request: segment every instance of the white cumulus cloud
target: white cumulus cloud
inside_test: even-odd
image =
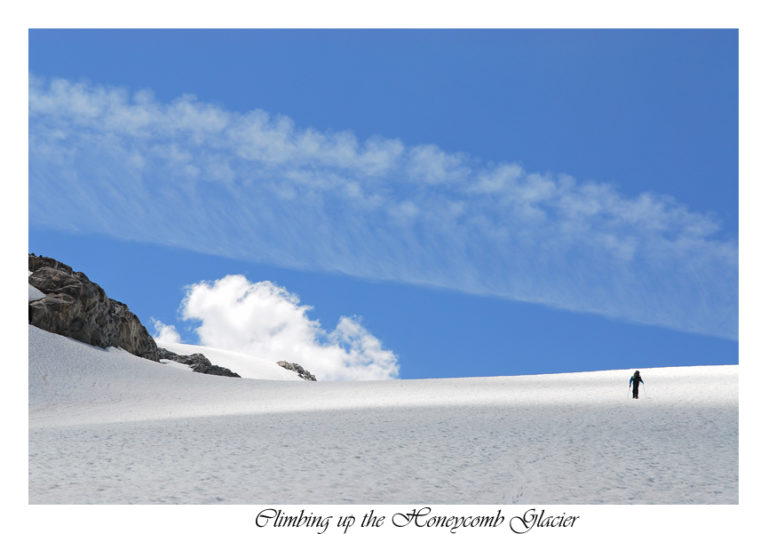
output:
[[[180,343],[181,341],[180,336],[174,325],[168,325],[156,319],[151,318],[155,332],[153,338],[157,341],[163,343]]]
[[[366,330],[359,318],[342,316],[332,331],[325,330],[319,322],[308,317],[312,307],[301,303],[297,295],[269,281],[252,282],[242,275],[228,275],[213,282],[202,281],[187,287],[187,293],[180,310],[182,319],[201,323],[195,329],[201,345],[219,348],[257,356],[275,361],[283,360],[302,365],[320,380],[377,380],[397,378],[399,370],[397,358],[392,351],[384,349],[380,340]],[[176,333],[174,328],[155,320],[158,335],[165,336]]]

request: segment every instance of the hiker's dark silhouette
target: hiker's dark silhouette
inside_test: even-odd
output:
[[[636,399],[638,398],[639,388],[639,383],[644,383],[640,375],[639,370],[636,370],[632,377],[631,377],[629,381],[629,385],[632,389],[633,398]]]

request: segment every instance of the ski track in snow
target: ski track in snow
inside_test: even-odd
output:
[[[627,397],[629,370],[535,376],[344,383],[236,379],[203,375],[137,358],[119,349],[98,349],[30,326],[30,389],[29,498],[31,503],[273,503],[298,504],[339,503],[529,504],[738,503],[738,366],[646,369],[643,373],[648,393],[636,401]]]

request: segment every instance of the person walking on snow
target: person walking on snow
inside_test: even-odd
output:
[[[633,398],[636,399],[638,398],[639,388],[639,383],[644,383],[640,375],[639,370],[636,370],[632,377],[629,380],[629,385],[632,389]]]

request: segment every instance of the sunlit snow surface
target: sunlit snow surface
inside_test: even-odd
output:
[[[344,383],[240,379],[205,375],[137,358],[119,349],[99,349],[29,326],[30,503],[497,503],[738,503],[738,387],[736,366],[643,369],[647,389],[638,401],[628,398],[629,370],[535,376]]]
[[[231,351],[215,348],[184,344],[157,341],[158,346],[165,348],[177,354],[188,355],[196,353],[202,353],[214,364],[227,368],[245,378],[257,378],[269,380],[292,380],[297,381],[302,380],[297,373],[285,369],[277,365],[275,361],[252,355],[248,355]]]

